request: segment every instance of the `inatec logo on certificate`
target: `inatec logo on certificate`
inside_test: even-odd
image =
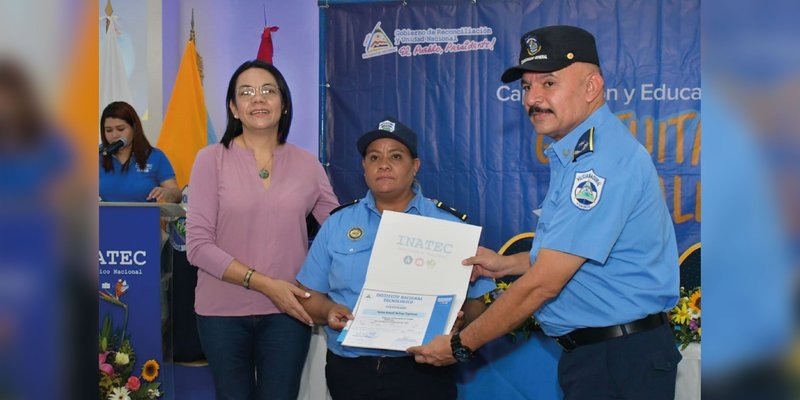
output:
[[[475,254],[480,236],[481,227],[462,223],[403,213],[383,211],[370,259],[364,286],[354,309],[355,317],[342,332],[338,339],[346,346],[374,348],[404,351],[408,347],[420,344],[436,335],[448,333],[454,324],[459,310],[466,299],[472,267],[461,265],[461,261]]]

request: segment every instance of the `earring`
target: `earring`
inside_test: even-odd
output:
[[[288,114],[288,110],[284,110],[283,113],[284,115]]]

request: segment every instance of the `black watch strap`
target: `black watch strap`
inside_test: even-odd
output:
[[[459,333],[456,333],[451,336],[451,348],[454,358],[459,362],[466,362],[470,360],[475,357],[475,352],[468,347],[462,344]]]

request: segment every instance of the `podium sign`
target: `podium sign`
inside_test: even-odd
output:
[[[163,381],[164,361],[162,334],[160,235],[160,215],[164,213],[159,204],[101,203],[99,210],[99,317],[101,337],[101,358],[104,344],[109,354],[124,353],[129,356],[132,363],[129,376],[137,377],[143,386]],[[113,365],[116,360],[108,359],[106,363],[114,366],[114,372],[118,373],[119,364]],[[156,369],[150,360],[155,360],[160,368]],[[129,340],[129,347],[124,344],[125,339]],[[148,370],[142,369],[149,361]]]

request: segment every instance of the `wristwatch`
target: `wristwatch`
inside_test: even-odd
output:
[[[466,362],[470,360],[475,357],[475,353],[468,347],[462,344],[459,332],[452,335],[450,343],[451,343],[451,347],[454,358],[459,362]]]

